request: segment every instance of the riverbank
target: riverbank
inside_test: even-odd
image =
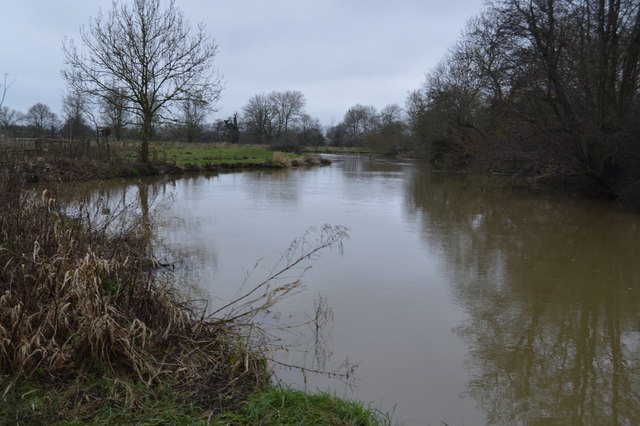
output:
[[[306,153],[323,154],[375,154],[376,152],[370,149],[362,147],[339,147],[327,145],[322,146],[305,147],[302,151]]]
[[[293,167],[306,167],[330,164],[330,160],[318,156],[270,151],[267,146],[255,145],[234,145],[226,143],[203,143],[151,142],[150,147],[150,154],[148,163],[140,163],[137,159],[138,142],[128,141],[114,141],[98,143],[94,141],[78,142],[51,140],[20,140],[3,143],[0,147],[0,153],[4,158],[0,165],[0,169],[23,175],[28,182],[54,181],[59,182],[100,179],[104,180],[119,177],[150,176],[168,174],[181,174],[195,172],[207,172],[212,173],[251,169],[273,169]]]
[[[0,185],[0,200],[3,210],[0,220],[0,352],[0,418],[14,424],[111,424],[115,423],[160,424],[267,424],[283,411],[284,401],[278,406],[263,401],[278,390],[272,387],[265,341],[255,337],[259,328],[252,320],[256,313],[268,308],[295,287],[294,283],[263,292],[251,306],[238,299],[231,315],[207,313],[201,304],[184,299],[178,290],[154,272],[159,266],[149,249],[152,219],[144,203],[115,208],[105,205],[75,204],[70,208],[59,203],[54,190],[25,191],[21,175],[7,175]],[[385,424],[385,417],[354,403],[324,398],[287,391],[286,396],[292,400],[292,420],[302,411],[318,412],[331,421],[323,424]],[[340,229],[327,229],[326,237],[317,249],[337,244],[342,235]]]
[[[467,162],[463,162],[448,160],[430,161],[426,154],[419,152],[406,152],[401,154],[389,156],[396,159],[420,161],[430,164],[434,169],[444,173],[454,174],[464,174],[486,178],[496,178],[501,180],[504,187],[516,188],[540,196],[553,196],[563,198],[580,199],[608,202],[612,209],[617,209],[640,214],[640,180],[631,184],[624,190],[608,188],[600,181],[588,175],[574,163],[573,168],[555,169],[551,167],[536,167],[523,161],[495,160],[489,162],[486,158],[472,159]]]

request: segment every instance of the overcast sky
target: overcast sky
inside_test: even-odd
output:
[[[212,119],[225,118],[242,109],[252,95],[274,91],[300,90],[307,99],[306,111],[325,125],[338,124],[348,108],[356,104],[372,105],[379,109],[390,103],[404,104],[407,93],[420,85],[426,73],[440,60],[448,47],[456,40],[467,20],[480,11],[484,0],[184,0],[176,0],[177,4],[192,25],[202,21],[219,46],[215,65],[224,76],[225,89]],[[64,61],[61,45],[65,36],[79,41],[79,27],[102,10],[109,11],[112,0],[2,0],[0,30],[0,74],[8,73],[15,82],[9,90],[4,105],[23,112],[37,102],[45,103],[56,113],[60,114],[64,85],[59,73]]]

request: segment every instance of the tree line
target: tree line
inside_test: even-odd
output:
[[[255,95],[244,107],[241,114],[235,113],[226,119],[207,122],[207,118],[211,110],[210,106],[193,102],[182,102],[171,119],[152,119],[150,132],[153,138],[160,140],[179,140],[191,142],[210,141],[225,141],[233,143],[247,143],[276,145],[285,148],[320,145],[325,143],[324,132],[319,120],[308,115],[305,110],[306,100],[301,91],[286,91]],[[60,137],[73,140],[81,140],[96,137],[96,130],[108,128],[110,138],[118,140],[135,138],[139,136],[141,124],[127,106],[126,97],[113,95],[95,104],[80,92],[64,95],[61,117],[44,103],[36,103],[24,113],[5,106],[0,107],[0,133],[8,137]]]
[[[84,137],[98,127],[108,127],[117,138],[138,134],[141,139],[140,159],[146,161],[150,137],[162,139],[205,140],[268,144],[284,149],[294,149],[298,146],[328,144],[344,147],[363,147],[391,154],[411,154],[427,158],[438,166],[452,168],[472,168],[517,176],[560,177],[586,183],[600,194],[615,198],[640,201],[640,113],[640,4],[635,0],[494,0],[468,22],[460,37],[437,66],[429,72],[420,87],[408,93],[404,109],[395,103],[381,109],[359,104],[350,108],[339,123],[324,130],[319,121],[305,112],[306,98],[300,91],[292,90],[258,94],[249,99],[241,111],[211,124],[205,121],[219,99],[224,84],[213,63],[218,47],[201,26],[191,27],[171,0],[163,6],[159,0],[136,0],[114,3],[112,10],[93,19],[81,31],[81,49],[71,41],[64,41],[65,65],[63,75],[67,83],[62,121],[43,104],[35,104],[25,115],[2,106],[8,86],[6,75],[0,91],[0,123],[5,134],[26,127],[38,135],[59,132],[70,139]]]
[[[588,181],[591,187],[604,195],[640,205],[640,67],[640,3],[634,0],[498,0],[491,3],[466,26],[460,39],[449,50],[438,66],[428,73],[422,85],[408,96],[407,109],[412,133],[428,157],[435,163],[450,167],[475,167],[515,175],[552,176]]]

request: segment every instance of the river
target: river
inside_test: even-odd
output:
[[[409,425],[544,424],[639,424],[640,412],[640,216],[624,213],[598,202],[534,195],[506,186],[504,179],[437,173],[424,164],[362,156],[332,156],[333,165],[325,167],[157,179],[143,183],[111,183],[101,192],[137,194],[142,187],[157,207],[157,255],[175,265],[174,279],[193,296],[207,299],[212,310],[227,303],[245,280],[245,289],[262,280],[293,241],[312,226],[341,225],[348,228],[349,238],[343,240],[343,250],[326,250],[310,261],[302,279],[305,290],[284,300],[261,319],[270,327],[304,322],[313,316],[314,304],[321,300],[331,313],[320,350],[306,345],[313,327],[286,330],[275,338],[292,348],[282,359],[318,367],[318,354],[329,371],[347,360],[355,365],[355,386],[346,386],[342,381],[280,368],[277,374],[286,384],[311,390],[325,390],[393,413],[393,421]]]

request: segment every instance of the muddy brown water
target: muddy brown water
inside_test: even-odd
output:
[[[213,309],[234,297],[243,281],[246,289],[265,277],[292,241],[314,225],[330,224],[348,227],[349,238],[343,241],[343,250],[327,250],[311,261],[302,279],[305,290],[289,298],[260,318],[267,325],[303,323],[314,316],[314,305],[321,296],[332,311],[332,322],[326,327],[321,348],[311,345],[312,327],[303,326],[275,336],[291,349],[280,359],[336,369],[347,359],[355,368],[356,388],[330,378],[278,368],[278,376],[289,386],[330,392],[369,403],[372,407],[393,412],[393,421],[410,425],[543,424],[639,424],[640,413],[640,218],[597,202],[530,195],[504,186],[503,180],[437,173],[421,163],[393,161],[363,156],[334,156],[332,166],[271,172],[264,171],[112,183],[98,190],[96,184],[68,188],[118,199],[134,199],[141,194],[153,200],[157,215],[156,251],[160,257],[175,265],[174,279],[194,297],[205,298]]]

